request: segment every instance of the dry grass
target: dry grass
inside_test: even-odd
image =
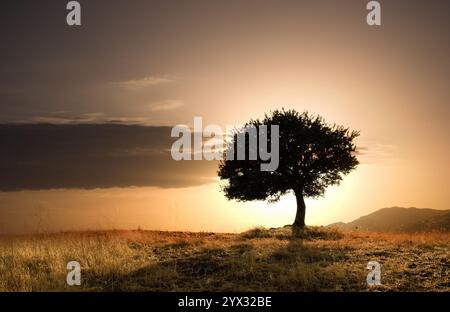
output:
[[[381,233],[341,232],[333,228],[311,227],[293,237],[290,228],[269,229],[257,228],[241,234],[188,233],[184,232],[126,231],[67,233],[49,235],[10,237],[0,237],[0,291],[52,291],[56,290],[111,291],[329,291],[450,291],[449,233],[395,234]],[[366,285],[367,263],[373,259],[382,265],[382,285],[372,289]],[[82,269],[82,286],[66,286],[66,263],[72,260],[80,262]]]

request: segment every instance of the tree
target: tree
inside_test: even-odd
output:
[[[324,195],[325,189],[329,186],[339,184],[343,177],[358,166],[354,139],[359,136],[359,132],[350,130],[342,126],[327,124],[321,116],[313,116],[306,111],[301,114],[294,110],[286,110],[282,109],[273,111],[270,116],[266,114],[263,120],[250,120],[243,128],[235,130],[230,143],[233,147],[236,156],[236,151],[238,134],[246,133],[247,127],[253,127],[260,131],[262,125],[266,125],[269,130],[271,125],[279,125],[279,167],[273,171],[261,171],[259,165],[263,162],[259,156],[256,160],[250,160],[248,139],[246,142],[246,156],[244,160],[222,160],[219,164],[218,175],[225,183],[222,188],[227,198],[240,201],[261,200],[278,201],[281,196],[289,192],[293,192],[297,202],[297,213],[293,224],[294,228],[302,228],[305,224],[305,197],[317,198]],[[270,141],[269,134],[266,139]]]

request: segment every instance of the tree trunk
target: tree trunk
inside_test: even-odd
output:
[[[295,220],[293,224],[293,227],[302,228],[305,226],[305,210],[306,208],[303,196],[303,193],[301,189],[296,189],[298,190],[294,190],[295,195],[297,204],[297,210]]]

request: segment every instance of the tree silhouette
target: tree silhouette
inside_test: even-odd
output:
[[[273,112],[262,120],[251,120],[242,128],[234,131],[230,144],[233,148],[235,157],[238,144],[237,135],[245,133],[247,128],[253,126],[259,135],[262,125],[267,125],[269,131],[271,125],[279,125],[279,167],[273,171],[260,171],[260,165],[265,162],[258,156],[255,161],[248,157],[251,147],[246,139],[246,152],[244,160],[223,160],[219,163],[218,176],[226,182],[223,187],[226,198],[240,201],[261,200],[278,201],[281,196],[293,190],[297,203],[297,213],[293,224],[294,228],[305,227],[305,206],[304,197],[310,197],[315,198],[323,195],[327,186],[339,184],[343,177],[358,166],[358,161],[355,155],[356,147],[353,141],[360,133],[341,126],[327,124],[321,116],[313,116],[306,111],[301,114],[294,110],[287,110],[281,109]],[[266,142],[262,143],[269,143],[270,139],[269,134]]]

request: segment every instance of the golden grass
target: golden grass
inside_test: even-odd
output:
[[[406,234],[351,232],[341,232],[334,228],[310,227],[293,238],[290,228],[269,229],[259,228],[238,234],[192,233],[184,232],[122,231],[66,233],[30,236],[0,236],[0,291],[156,291],[373,291],[450,291],[449,233],[428,233]],[[375,288],[366,286],[367,263],[373,259],[382,265],[382,285]],[[67,262],[77,260],[82,266],[81,286],[66,286]]]

